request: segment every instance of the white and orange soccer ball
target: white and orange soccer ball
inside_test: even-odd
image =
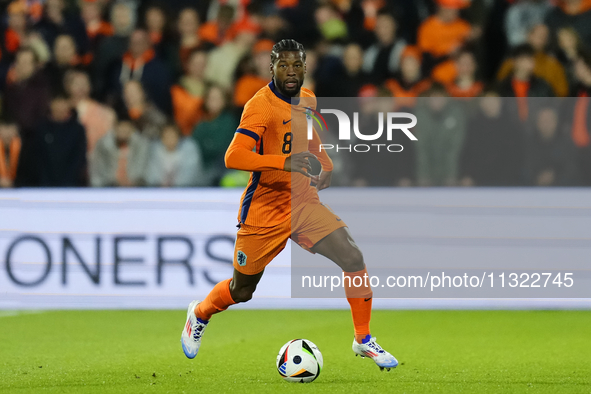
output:
[[[281,348],[277,357],[276,365],[279,373],[284,380],[291,382],[297,382],[306,383],[314,381],[319,375],[323,366],[323,357],[317,346],[311,341],[304,339],[295,339],[288,342]]]

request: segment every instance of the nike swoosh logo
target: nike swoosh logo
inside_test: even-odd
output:
[[[284,125],[290,122],[292,119],[290,119],[286,121],[284,119],[283,121],[283,125]]]
[[[366,302],[372,299],[371,297],[369,298],[364,299],[365,303]]]

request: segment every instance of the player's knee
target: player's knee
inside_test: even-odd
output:
[[[365,266],[363,256],[361,251],[355,247],[351,247],[353,248],[348,248],[347,252],[342,255],[341,260],[341,268],[346,272],[354,272],[358,271],[363,270]]]
[[[243,303],[248,301],[252,299],[255,288],[249,287],[244,287],[237,289],[233,289],[232,288],[231,293],[233,300],[237,303]]]

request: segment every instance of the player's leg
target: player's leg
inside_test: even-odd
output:
[[[181,337],[182,347],[185,354],[188,358],[194,358],[198,353],[201,343],[201,339],[210,320],[213,315],[226,310],[229,306],[250,300],[264,271],[252,275],[244,274],[234,269],[233,278],[218,282],[202,302],[194,301],[189,305],[186,324]]]
[[[333,231],[315,244],[311,249],[312,252],[320,254],[328,258],[337,264],[344,272],[353,272],[365,269],[362,252],[355,243],[349,231],[348,227],[342,227]]]
[[[230,291],[232,299],[237,303],[241,303],[249,301],[251,299],[262,276],[264,271],[253,275],[244,274],[235,269],[234,272],[232,281],[230,284]]]
[[[194,301],[190,304],[187,313],[187,320],[181,336],[182,347],[185,354],[188,358],[194,358],[198,352],[203,334],[212,316],[227,309],[228,307],[237,303],[250,301],[266,266],[285,246],[290,233],[289,226],[289,220],[286,224],[269,228],[258,228],[242,225],[237,235],[234,254],[234,271],[233,278],[218,282],[202,302]]]
[[[214,314],[224,311],[230,306],[239,303],[246,302],[250,300],[262,276],[264,271],[251,275],[244,274],[234,269],[233,277],[218,283],[203,301],[199,303],[195,309],[195,313],[198,318],[204,321],[209,321]]]
[[[345,293],[351,308],[352,315],[355,331],[355,340],[360,343],[364,340],[371,337],[369,328],[371,316],[372,298],[373,294],[367,278],[367,271],[364,262],[362,253],[355,243],[347,227],[342,227],[335,230],[315,244],[311,249],[312,252],[320,254],[335,262],[343,271],[345,275]],[[356,288],[354,283],[362,284]]]
[[[386,351],[376,342],[376,338],[371,336],[369,328],[373,293],[370,287],[366,269],[361,251],[355,243],[347,227],[343,227],[335,230],[319,241],[311,248],[312,252],[320,254],[330,259],[343,269],[345,276],[345,292],[350,305],[355,329],[355,337],[352,348],[356,355],[364,357],[370,357],[380,368],[390,370],[398,365],[396,358]],[[362,284],[356,287],[355,284]]]
[[[372,290],[364,277],[367,273],[363,259],[362,253],[355,243],[345,223],[326,205],[319,202],[316,197],[310,199],[308,203],[300,205],[296,210],[292,210],[292,216],[294,233],[292,237],[299,245],[313,253],[321,254],[336,263],[343,271],[346,277],[345,288],[345,293],[351,308],[355,331],[355,340],[361,342],[370,336],[369,324],[371,316]],[[351,286],[356,281],[363,281],[360,287]]]

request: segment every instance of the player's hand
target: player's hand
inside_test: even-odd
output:
[[[328,188],[331,184],[332,171],[322,171],[318,176],[318,178],[316,182],[316,187],[318,191]]]
[[[284,167],[284,171],[291,172],[297,172],[302,174],[308,177],[311,177],[310,172],[313,170],[309,162],[309,158],[316,158],[316,156],[308,151],[299,153],[295,154],[288,157],[285,162]]]

